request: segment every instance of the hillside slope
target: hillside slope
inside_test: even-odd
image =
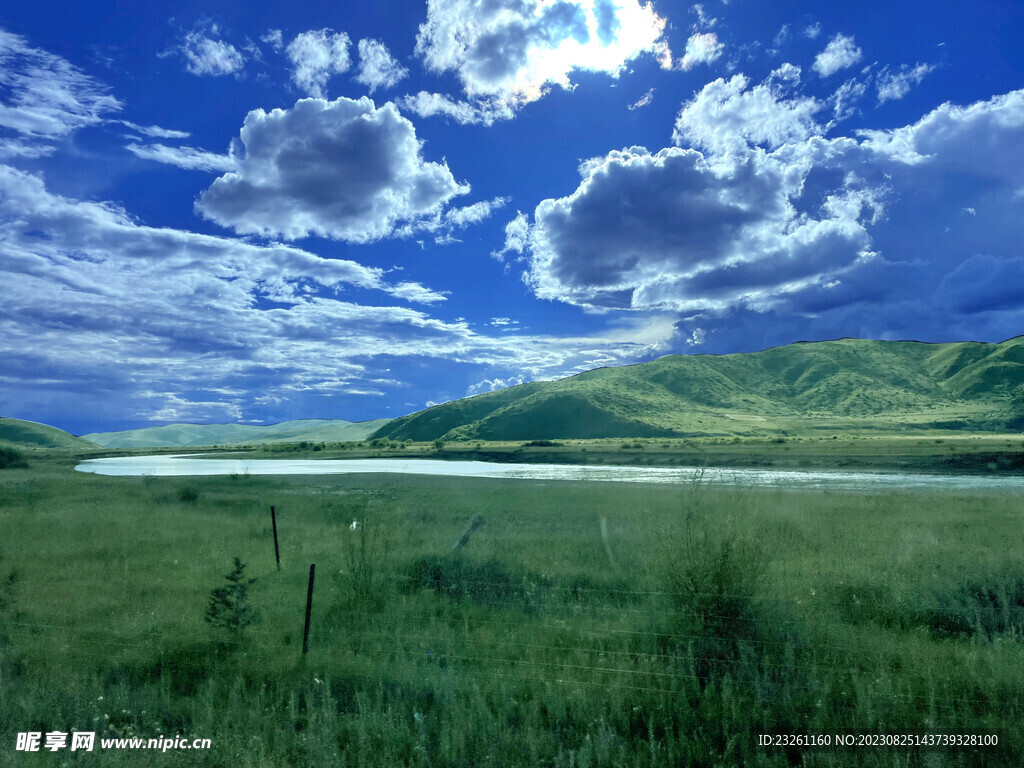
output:
[[[97,445],[83,438],[78,437],[54,427],[34,422],[16,419],[0,417],[0,446],[81,450],[96,449]]]
[[[599,369],[558,381],[530,383],[437,406],[389,422],[372,436],[395,439],[502,440],[799,434],[838,430],[893,431],[928,429],[1020,430],[1024,424],[1024,336],[996,344],[969,342],[943,344],[848,339],[796,344],[750,353],[726,355],[675,355],[633,366]]]
[[[327,442],[360,441],[387,424],[390,420],[380,419],[363,422],[323,419],[306,419],[289,421],[267,426],[228,424],[217,425],[177,424],[107,433],[94,433],[82,436],[105,448],[190,447],[217,445],[237,445],[282,442]]]

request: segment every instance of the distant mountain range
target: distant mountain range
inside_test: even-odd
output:
[[[388,418],[361,422],[352,422],[335,419],[305,419],[284,422],[268,426],[229,424],[213,425],[177,424],[114,432],[86,434],[83,438],[103,447],[111,448],[194,447],[214,445],[238,445],[283,442],[330,442],[361,441],[388,423]]]
[[[1024,336],[997,344],[969,342],[938,344],[904,341],[843,340],[794,344],[758,352],[726,355],[675,355],[633,366],[598,369],[561,380],[525,384],[440,405],[388,422],[370,437],[417,440],[504,440],[816,434],[846,431],[884,433],[923,429],[1019,431],[1024,427]]]
[[[664,437],[817,435],[831,433],[891,434],[911,430],[959,430],[989,432],[1021,432],[1024,428],[1024,335],[998,344],[971,342],[932,344],[909,341],[842,340],[794,344],[751,353],[724,355],[674,355],[634,366],[598,369],[557,381],[529,383],[440,405],[399,418],[356,422],[318,419],[294,420],[268,426],[178,424],[76,437],[51,426],[0,417],[0,444],[67,449],[189,447],[287,442],[338,442],[385,438],[397,440],[511,440]]]

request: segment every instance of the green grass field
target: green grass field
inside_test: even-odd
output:
[[[733,766],[938,766],[1017,765],[1024,750],[1024,524],[1018,499],[996,496],[795,492],[717,488],[697,481],[680,487],[376,476],[173,478],[113,478],[75,473],[71,456],[30,457],[30,466],[0,470],[0,765],[263,766]],[[89,754],[15,752],[16,732],[55,730],[151,738],[181,734],[213,739],[207,753],[100,750]],[[760,734],[965,734],[998,736],[999,747],[833,747],[809,749],[758,746]],[[245,561],[258,622],[239,634],[204,622],[212,590],[224,584],[235,555]],[[309,654],[300,655],[309,564],[317,567]],[[458,558],[448,554],[471,519],[486,518]],[[277,508],[283,570],[275,569],[269,505]]]

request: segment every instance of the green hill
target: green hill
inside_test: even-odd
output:
[[[390,420],[385,419],[357,422],[329,419],[305,419],[264,426],[229,424],[216,425],[176,424],[132,430],[91,434],[82,436],[103,447],[114,448],[191,447],[215,445],[236,445],[281,442],[328,442],[361,441],[375,431],[385,427]]]
[[[86,439],[78,437],[54,427],[34,422],[16,419],[0,417],[0,446],[34,448],[75,449],[95,449],[97,446]]]
[[[448,403],[393,420],[371,436],[396,439],[499,440],[821,434],[826,431],[900,432],[908,430],[955,429],[1000,432],[1024,429],[1024,336],[996,344],[969,342],[943,344],[848,339],[788,345],[752,353],[725,355],[675,355],[633,366],[599,369],[558,381],[531,383]]]

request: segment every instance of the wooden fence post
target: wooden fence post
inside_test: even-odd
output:
[[[302,655],[305,656],[308,652],[308,644],[311,620],[315,572],[315,564],[310,565],[306,605],[305,620],[303,636]]]
[[[271,508],[272,524],[274,541],[277,570],[280,572],[281,568],[280,561],[279,549],[275,507],[272,504]]]
[[[478,514],[473,519],[468,527],[454,546],[450,552],[450,556],[457,555],[468,542],[471,536],[484,522],[483,516]]]

